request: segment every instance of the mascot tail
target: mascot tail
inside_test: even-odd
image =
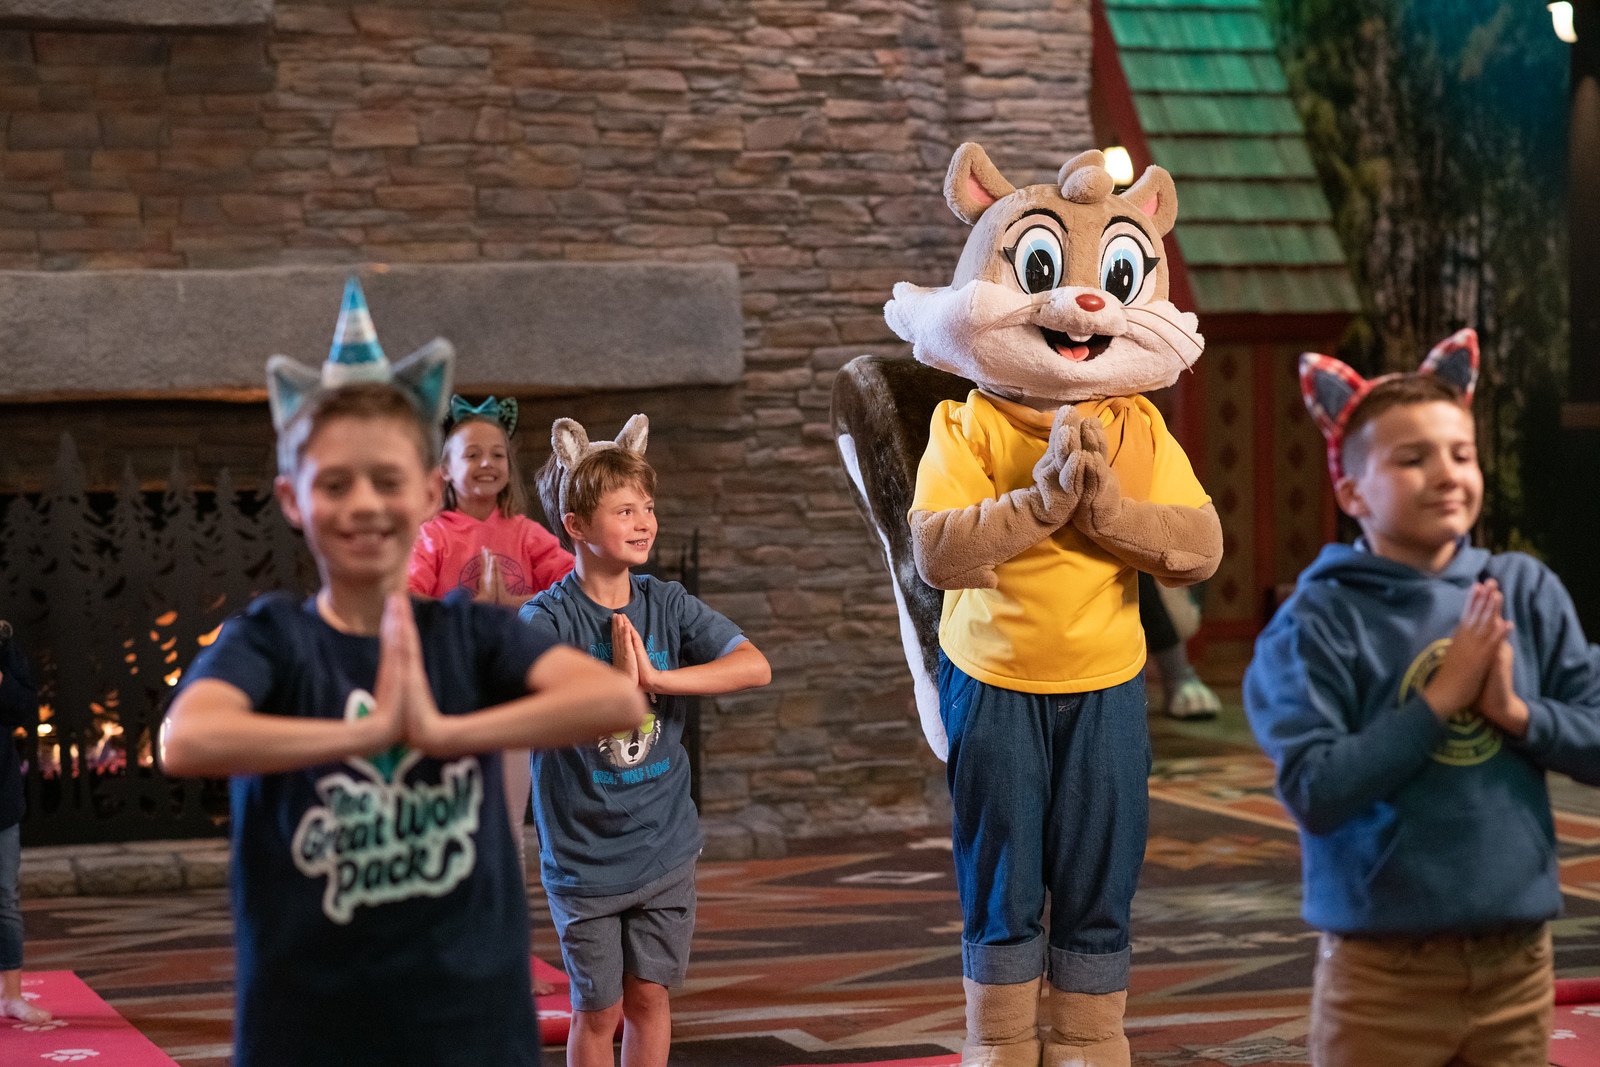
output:
[[[938,708],[937,675],[938,630],[944,595],[921,580],[914,561],[907,513],[911,504],[918,464],[926,447],[933,410],[943,399],[964,400],[975,385],[966,379],[902,358],[860,356],[841,368],[832,391],[832,427],[857,507],[883,547],[899,610],[903,647],[912,676],[919,718],[930,746],[941,761],[947,757],[948,745]]]

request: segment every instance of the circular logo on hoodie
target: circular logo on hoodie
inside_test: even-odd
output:
[[[1503,742],[1500,732],[1470,708],[1450,716],[1446,723],[1446,735],[1430,755],[1437,762],[1452,766],[1471,766],[1485,762],[1499,752]],[[1428,645],[1413,661],[1402,678],[1399,693],[1399,704],[1403,706],[1411,697],[1422,690],[1437,670],[1451,642],[1449,638],[1442,638]]]

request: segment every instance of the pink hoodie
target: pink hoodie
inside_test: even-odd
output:
[[[460,511],[446,510],[423,525],[414,544],[408,567],[408,586],[414,594],[439,598],[462,586],[476,594],[482,574],[481,550],[486,547],[496,553],[507,592],[531,598],[568,574],[574,568],[574,557],[562,548],[556,538],[541,525],[521,515],[508,518],[496,511],[482,522]]]

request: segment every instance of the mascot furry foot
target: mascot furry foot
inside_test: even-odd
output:
[[[1131,1051],[1122,1026],[1126,1000],[1126,991],[1102,994],[1067,993],[1051,988],[1048,999],[1049,1032],[1043,1048],[1042,1067],[1130,1067]]]
[[[1039,979],[1013,985],[985,985],[964,978],[968,1037],[962,1051],[961,1067],[1040,1067],[1041,1046],[1037,1026],[1041,983]]]
[[[1173,719],[1187,721],[1203,720],[1215,718],[1221,710],[1220,697],[1198,677],[1191,677],[1181,682],[1167,697],[1166,714]]]

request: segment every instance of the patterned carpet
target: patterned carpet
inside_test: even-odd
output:
[[[781,860],[703,863],[699,875],[700,916],[689,983],[674,999],[674,1064],[689,1067],[770,1067],[934,1055],[959,1047],[963,1023],[959,966],[959,919],[947,840],[941,837],[882,837],[807,845]],[[1244,740],[1236,711],[1209,726],[1159,725],[1148,857],[1135,907],[1134,979],[1128,1026],[1137,1061],[1147,1067],[1231,1067],[1305,1064],[1305,1030],[1314,936],[1298,919],[1298,850],[1292,825],[1271,794],[1271,768]],[[71,969],[160,1047],[186,1067],[219,1067],[227,1061],[232,959],[226,896],[218,890],[164,896],[26,901],[31,969]],[[1600,792],[1558,786],[1561,859],[1568,914],[1556,925],[1559,975],[1600,975]],[[544,921],[535,942],[548,959],[557,955]],[[535,916],[546,916],[536,895]]]

